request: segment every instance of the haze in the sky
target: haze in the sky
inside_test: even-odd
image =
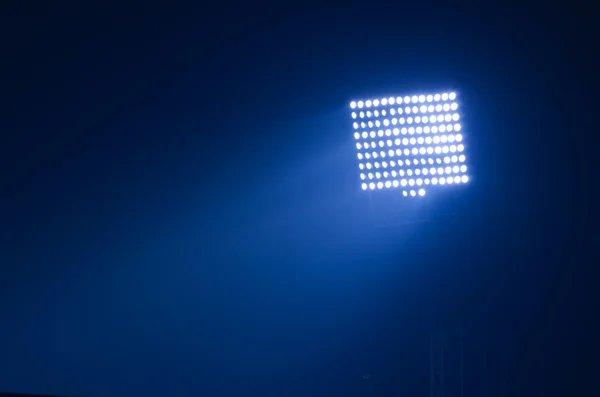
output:
[[[585,365],[594,301],[583,286],[590,281],[579,231],[586,195],[577,182],[581,161],[581,129],[570,118],[580,107],[559,92],[577,93],[581,86],[559,76],[580,76],[567,40],[573,38],[563,24],[549,22],[550,7],[521,18],[516,10],[495,6],[355,5],[219,6],[172,15],[167,10],[129,9],[99,11],[52,8],[31,17],[1,16],[2,80],[0,227],[0,391],[84,397],[168,396],[428,396],[430,391],[430,335],[439,332],[464,336],[464,397],[572,394],[591,367]],[[352,99],[443,90],[458,91],[470,178],[464,189],[429,197],[426,206],[396,207],[401,215],[419,215],[386,228],[372,216],[390,210],[361,192],[349,105]],[[457,396],[457,339],[449,338],[446,397]]]

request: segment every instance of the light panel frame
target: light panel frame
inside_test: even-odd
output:
[[[360,188],[364,191],[373,191],[399,189],[404,197],[424,197],[429,189],[441,186],[464,185],[469,181],[468,167],[466,161],[464,138],[457,92],[452,91],[438,93],[375,98],[350,101],[353,134],[359,170]]]

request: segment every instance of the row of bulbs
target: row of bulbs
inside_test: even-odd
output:
[[[365,182],[361,184],[361,188],[365,190],[369,189],[373,190],[376,188],[380,189],[387,188],[396,188],[400,186],[404,187],[409,186],[436,185],[457,184],[469,182],[469,178],[466,174],[461,176],[454,176],[435,178],[437,177],[421,179],[402,179],[400,180],[372,182],[368,183]]]
[[[358,123],[353,124],[354,129],[359,129],[359,127],[365,128],[369,127],[370,128],[383,126],[387,127],[391,125],[396,125],[413,124],[413,122],[416,124],[438,123],[449,122],[454,121],[455,122],[459,121],[460,117],[457,113],[452,114],[443,114],[431,116],[430,117],[426,116],[422,117],[418,116],[414,118],[412,117],[403,118],[405,117],[387,119],[364,122]]]
[[[364,163],[359,163],[359,169],[370,169],[374,168],[379,169],[380,167],[387,168],[388,166],[393,168],[397,166],[399,167],[415,165],[427,165],[427,164],[431,165],[438,164],[464,163],[466,159],[465,155],[460,155],[446,156],[442,158],[437,158],[435,159],[431,158],[427,159],[423,158],[419,159],[407,159],[404,161],[399,159],[396,161],[392,160],[388,161],[390,162],[384,161],[380,163],[375,161],[372,165],[370,162]]]
[[[425,194],[425,190],[423,189],[419,189],[418,192],[419,197],[420,196],[424,196]],[[418,193],[414,190],[410,190],[410,196],[415,197],[417,194]],[[405,191],[403,191],[403,196],[406,197],[409,195],[409,192]]]
[[[467,173],[467,166],[463,164],[462,166],[454,165],[452,168],[451,166],[435,168],[435,167],[418,169],[398,170],[400,171],[392,170],[391,172],[385,171],[382,173],[378,172],[365,174],[363,173],[360,174],[360,178],[363,180],[368,179],[386,179],[390,177],[394,178],[398,176],[402,177],[406,176],[410,177],[414,175],[418,176],[423,175],[435,175],[437,174],[442,175],[446,174],[448,175],[452,174]]]
[[[431,95],[418,95],[399,97],[401,96],[362,101],[362,100],[349,102],[351,109],[367,107],[367,108],[374,107],[398,104],[407,103],[405,104],[414,103],[437,102],[441,101],[454,100],[456,99],[456,93],[452,92],[448,93],[444,93]]]
[[[467,169],[467,165],[458,165],[450,166],[451,163],[445,163],[447,167],[440,167],[436,168],[435,166],[429,168],[428,169],[426,163],[424,168],[406,169],[408,170],[401,169],[398,171],[394,170],[395,165],[392,161],[389,166],[392,170],[390,174],[386,171],[383,172],[383,177],[386,178],[390,175],[394,177],[396,176],[396,173],[401,176],[408,175],[408,176],[424,174],[423,175],[439,173],[443,174],[444,172],[448,174],[453,173],[465,173]],[[384,162],[381,166],[378,162],[372,167],[370,163],[367,163],[366,167],[361,167],[361,170],[368,169],[366,170],[385,168],[383,169],[388,169],[388,163]],[[365,179],[365,174],[361,173],[361,179]],[[377,176],[380,172],[376,172],[376,178],[381,178],[381,176]],[[406,166],[410,166],[409,162],[407,162]],[[440,161],[437,165],[443,165]],[[419,166],[421,164],[414,164],[415,166]]]
[[[358,131],[359,127],[364,129],[384,126],[388,127],[392,125],[417,124],[430,124],[448,122],[459,122],[460,116],[456,113],[452,114],[443,114],[431,116],[415,117],[416,118],[411,117],[403,118],[405,117],[387,119],[356,123],[353,124],[354,129]]]
[[[354,119],[358,118],[366,118],[377,117],[391,115],[391,116],[398,115],[407,114],[443,112],[456,111],[458,108],[458,103],[451,103],[432,105],[412,106],[393,108],[387,110],[383,109],[383,110],[366,111],[352,112],[350,116]]]
[[[461,154],[460,156],[445,156],[443,159],[439,157],[435,159],[431,157],[427,158],[428,159],[422,158],[404,159],[404,162],[399,158],[397,162],[392,159],[389,163],[390,167],[395,167],[397,163],[399,167],[412,165],[442,164],[442,162],[446,164],[450,164],[450,162],[446,162],[446,159],[450,159],[452,163],[460,162],[463,163],[465,162],[465,155]],[[386,162],[380,163],[376,161],[372,166],[371,163],[358,163],[358,168],[363,169],[367,168],[369,170],[373,167],[378,168],[384,164],[389,164]]]
[[[358,150],[371,148],[382,147],[386,146],[391,147],[394,145],[398,146],[402,145],[406,146],[420,144],[418,145],[431,144],[462,142],[463,138],[461,134],[451,134],[447,135],[439,135],[422,137],[424,136],[404,138],[389,139],[385,141],[384,140],[367,142],[357,142],[356,147]]]
[[[387,155],[385,151],[379,152],[373,152],[361,153],[357,153],[358,160],[362,160],[364,156],[364,158],[368,159],[372,158],[385,157],[388,155],[391,157],[396,156],[407,156],[414,155],[412,156],[423,155],[444,154],[455,153],[464,151],[464,147],[463,143],[458,145],[448,145],[432,147],[422,147],[418,148],[414,147],[411,149],[406,148],[402,150],[398,148],[397,150],[388,151]]]
[[[419,196],[424,196],[425,194],[425,189],[419,189],[419,193],[418,191]],[[418,193],[413,190],[411,190],[410,193],[411,197],[415,197],[417,194]],[[402,194],[404,197],[408,197],[408,193],[409,194],[405,189],[404,191],[403,189]]]
[[[435,134],[439,132],[441,133],[448,132],[457,132],[462,130],[461,124],[451,124],[435,126],[416,127],[407,127],[390,129],[374,131],[363,131],[362,133],[356,132],[354,134],[354,139],[366,139],[386,136],[388,137],[392,136],[406,135],[422,134],[423,133],[427,134],[431,133]]]

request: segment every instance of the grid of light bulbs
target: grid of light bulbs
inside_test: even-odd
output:
[[[450,92],[428,95],[419,95],[352,101],[350,105],[362,190],[379,190],[400,188],[405,197],[413,197],[424,196],[429,186],[463,184],[469,182],[461,124],[456,93]]]

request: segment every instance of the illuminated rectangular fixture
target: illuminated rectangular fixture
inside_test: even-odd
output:
[[[457,95],[454,91],[427,95],[402,96],[353,101],[350,104],[353,129],[362,189],[369,191],[399,189],[405,197],[413,197],[424,196],[428,190],[442,186],[466,184],[469,180]]]

